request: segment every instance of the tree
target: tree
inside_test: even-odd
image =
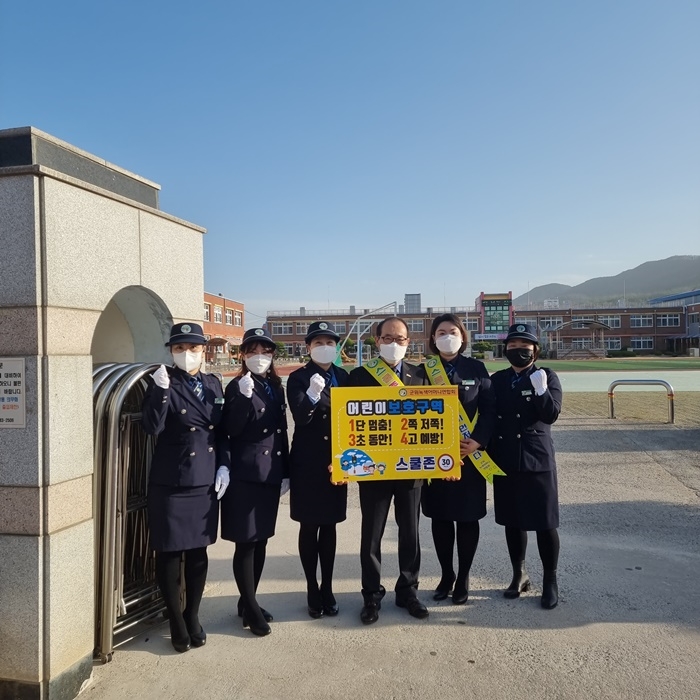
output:
[[[275,343],[276,345],[276,352],[277,356],[281,358],[287,358],[288,356],[287,350],[285,344],[280,341],[279,341]]]
[[[487,352],[493,350],[493,343],[486,341],[478,341],[472,345],[472,350],[476,352]]]

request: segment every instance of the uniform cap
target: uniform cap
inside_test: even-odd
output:
[[[179,343],[206,344],[207,340],[200,325],[195,323],[180,323],[172,326],[169,340],[164,344],[168,346],[174,345]]]
[[[509,330],[504,342],[507,344],[510,340],[517,339],[522,339],[535,344],[535,345],[539,345],[539,340],[536,333],[536,328],[529,324],[517,323],[510,326]]]
[[[317,321],[310,324],[305,339],[305,343],[309,343],[315,337],[322,335],[330,337],[337,342],[340,340],[340,336],[334,331],[332,325],[325,321]]]

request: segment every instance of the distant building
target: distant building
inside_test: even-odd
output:
[[[648,305],[625,308],[556,308],[536,311],[515,309],[512,304],[512,293],[481,293],[472,307],[427,307],[409,312],[405,303],[400,315],[408,322],[411,341],[409,356],[415,359],[425,355],[428,350],[428,338],[432,319],[444,312],[456,313],[464,322],[473,342],[482,340],[491,342],[496,356],[503,356],[503,344],[509,325],[517,322],[528,323],[536,327],[543,347],[558,357],[593,357],[601,355],[600,350],[611,351],[630,350],[642,355],[665,352],[685,353],[691,348],[698,348],[700,341],[700,289],[683,294],[651,300]],[[353,307],[346,309],[268,311],[267,326],[275,340],[283,343],[290,356],[305,354],[304,338],[309,324],[315,320],[328,320],[336,332],[344,338],[352,331],[351,338],[356,341],[358,325],[362,340],[374,335],[377,321],[390,314],[382,312],[353,324],[372,310]]]
[[[416,314],[421,312],[421,294],[404,294],[404,303],[403,314]]]
[[[212,364],[223,363],[227,364],[232,357],[236,358],[244,334],[244,305],[240,302],[228,299],[223,296],[204,292],[203,331],[209,342],[206,347],[206,362]]]

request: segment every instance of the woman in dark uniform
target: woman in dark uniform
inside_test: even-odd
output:
[[[221,504],[221,537],[236,543],[233,561],[233,572],[240,594],[238,613],[243,619],[243,625],[260,637],[272,632],[268,623],[273,617],[257,604],[256,595],[264,564],[268,539],[274,535],[282,480],[288,476],[288,448],[286,410],[282,385],[272,363],[276,345],[262,327],[246,331],[240,349],[245,364],[237,376],[227,386],[225,396],[224,424],[229,435],[231,459],[231,484]]]
[[[515,598],[532,586],[524,567],[528,531],[536,531],[538,547],[543,567],[543,588],[541,604],[544,609],[555,608],[558,602],[558,590],[556,573],[559,553],[559,514],[557,480],[554,446],[551,436],[551,426],[557,419],[561,410],[562,390],[558,376],[549,369],[538,369],[535,364],[539,353],[539,343],[534,327],[526,324],[511,325],[505,341],[505,354],[512,367],[495,373],[492,378],[496,399],[496,426],[489,449],[490,455],[507,476],[494,478],[494,502],[496,523],[505,526],[506,541],[513,568],[513,580],[503,595],[508,598]]]
[[[467,333],[461,321],[456,315],[447,313],[433,319],[428,347],[439,358],[451,383],[458,386],[459,399],[470,420],[474,419],[478,410],[478,418],[471,436],[460,441],[460,453],[463,459],[461,480],[436,479],[424,487],[421,498],[423,514],[432,519],[432,533],[436,552],[442,571],[442,576],[433,596],[434,600],[445,600],[452,590],[452,603],[459,605],[466,603],[468,596],[470,570],[478,544],[480,532],[479,520],[486,515],[486,481],[473,465],[468,456],[488,443],[493,427],[495,414],[493,394],[488,372],[482,362],[462,355],[467,343]],[[458,569],[456,576],[453,566],[454,539],[457,543]]]
[[[310,324],[305,340],[311,358],[310,362],[290,375],[287,385],[287,395],[295,426],[290,458],[290,496],[291,518],[300,523],[298,544],[300,557],[307,583],[308,614],[313,618],[338,615],[338,608],[331,586],[336,549],[336,523],[346,520],[347,486],[331,484],[328,467],[331,463],[331,434],[330,389],[348,384],[348,373],[343,369],[334,365],[339,337],[326,322],[318,321]],[[317,584],[317,570],[320,563],[321,585]]]
[[[216,541],[218,521],[218,497],[223,496],[228,482],[228,442],[222,425],[223,393],[220,381],[214,376],[200,372],[205,339],[201,326],[194,323],[184,323],[172,326],[169,343],[175,367],[160,366],[153,375],[142,404],[142,426],[147,433],[158,437],[150,469],[147,502],[151,545],[156,552],[155,573],[168,612],[172,645],[179,652],[205,645],[206,635],[199,622],[198,613],[208,569],[207,546]],[[184,613],[180,606],[180,567],[183,554],[186,603]]]

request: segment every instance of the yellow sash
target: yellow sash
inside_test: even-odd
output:
[[[468,456],[477,470],[489,483],[493,483],[493,475],[506,475],[495,463],[485,451],[478,450]],[[451,383],[442,363],[439,358],[434,357],[427,360],[424,365],[428,379],[431,385],[444,386],[450,386]],[[470,437],[478,419],[478,410],[476,413],[474,419],[470,420],[464,408],[460,402],[459,419],[459,428],[462,440]]]
[[[384,362],[381,358],[376,358],[368,361],[368,362],[362,366],[383,386],[404,386],[402,381],[389,365]]]

